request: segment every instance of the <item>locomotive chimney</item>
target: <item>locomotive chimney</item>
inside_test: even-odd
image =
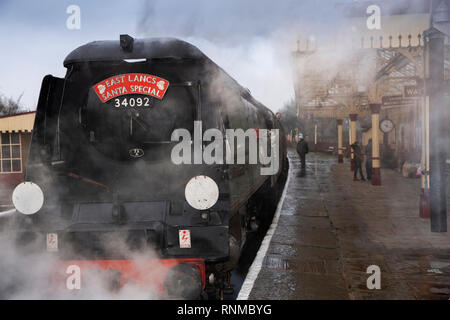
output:
[[[132,52],[133,50],[134,38],[128,35],[129,34],[123,34],[125,35],[120,35],[120,45],[123,50],[127,52]]]

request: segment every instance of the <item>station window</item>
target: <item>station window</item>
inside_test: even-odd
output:
[[[21,141],[19,133],[1,133],[0,146],[1,147],[0,154],[0,173],[22,172],[21,159]]]

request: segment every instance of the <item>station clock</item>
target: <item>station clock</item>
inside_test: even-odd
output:
[[[395,126],[392,120],[388,119],[384,119],[380,124],[380,128],[382,132],[387,133],[385,134],[389,133],[393,130]]]

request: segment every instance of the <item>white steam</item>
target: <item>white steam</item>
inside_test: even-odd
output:
[[[124,255],[127,260],[133,261],[134,270],[140,274],[139,281],[135,281],[126,274],[120,275],[126,278],[121,287],[112,287],[114,271],[113,269],[106,270],[102,268],[86,268],[81,264],[81,279],[82,285],[81,290],[68,290],[66,286],[67,278],[71,275],[66,273],[67,265],[54,254],[45,251],[45,244],[46,240],[44,235],[40,235],[31,243],[27,245],[18,244],[14,239],[15,234],[11,230],[11,220],[3,217],[0,221],[4,227],[0,234],[0,252],[2,252],[2,258],[0,262],[0,299],[14,300],[19,299],[32,300],[53,299],[92,299],[101,300],[105,299],[112,300],[116,299],[143,300],[167,298],[160,292],[160,287],[152,283],[153,279],[163,278],[167,272],[167,267],[157,262],[152,263],[150,270],[148,261],[157,261],[155,253],[150,250],[143,252],[133,252],[128,249],[125,244],[115,237],[106,237],[102,240],[102,244],[105,248],[114,249],[116,253]]]

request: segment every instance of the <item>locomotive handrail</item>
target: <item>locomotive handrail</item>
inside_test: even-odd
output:
[[[8,210],[6,211],[0,212],[0,218],[7,217],[8,217],[14,214],[14,212],[15,214],[17,210],[15,209],[10,209],[12,210]]]

